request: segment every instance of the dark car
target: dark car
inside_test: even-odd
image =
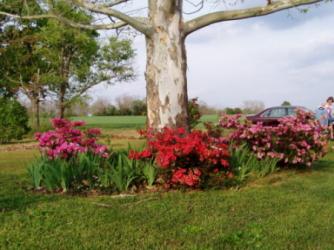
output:
[[[301,110],[312,113],[313,112],[304,107],[300,106],[280,106],[278,107],[273,107],[266,109],[255,115],[250,115],[246,117],[249,120],[253,123],[262,122],[264,125],[273,126],[277,125],[279,123],[279,119],[283,117],[296,115],[296,110]]]

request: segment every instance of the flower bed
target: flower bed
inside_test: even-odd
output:
[[[282,118],[278,127],[267,127],[260,124],[252,124],[246,121],[242,121],[239,116],[223,116],[218,126],[207,124],[205,131],[195,130],[189,132],[182,128],[165,128],[160,131],[147,130],[142,133],[147,139],[146,147],[139,151],[132,150],[115,152],[110,152],[105,145],[97,143],[98,136],[102,133],[98,128],[84,129],[84,122],[74,122],[57,118],[52,120],[53,130],[43,133],[36,134],[41,152],[41,158],[29,166],[29,173],[36,189],[65,192],[69,190],[73,191],[94,190],[113,192],[123,192],[131,190],[142,190],[149,186],[155,185],[165,188],[178,188],[182,187],[195,188],[239,183],[245,180],[250,176],[264,176],[277,170],[277,164],[286,166],[303,165],[311,166],[313,162],[321,157],[326,153],[327,143],[327,137],[315,121],[307,118],[307,114],[301,112],[295,117]]]

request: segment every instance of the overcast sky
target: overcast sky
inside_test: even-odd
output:
[[[303,14],[296,10],[285,11],[267,16],[238,21],[233,21],[215,24],[194,33],[187,38],[186,44],[188,60],[188,85],[189,97],[196,97],[210,105],[218,107],[234,107],[241,106],[245,100],[262,100],[266,106],[280,105],[285,99],[296,105],[302,105],[313,109],[334,92],[334,3],[313,7],[308,14]],[[136,80],[130,83],[123,83],[108,87],[102,85],[96,87],[89,92],[94,99],[102,98],[112,102],[120,95],[131,95],[139,97],[145,97],[145,84],[144,73],[146,60],[144,36],[137,36],[134,41],[134,45],[137,55],[135,61],[136,72],[138,76]],[[205,13],[217,7],[211,5],[201,11]],[[230,6],[219,6],[219,8],[234,8]],[[249,1],[256,4],[257,0]]]

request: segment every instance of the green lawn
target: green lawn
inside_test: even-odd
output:
[[[315,165],[313,170],[296,171],[292,170],[281,172],[249,184],[239,189],[186,192],[178,191],[140,195],[134,197],[114,198],[110,196],[84,197],[33,193],[27,190],[29,186],[25,172],[26,166],[36,155],[37,151],[27,150],[28,151],[0,152],[0,249],[257,249],[332,249],[334,244],[334,154],[332,153]]]
[[[82,120],[86,122],[88,127],[98,127],[104,129],[139,129],[144,127],[146,121],[146,117],[144,116],[97,116],[89,117],[84,116],[80,117],[74,117],[71,119],[76,120]],[[218,116],[216,115],[204,115],[201,120],[205,122],[209,121],[216,122],[218,121]]]

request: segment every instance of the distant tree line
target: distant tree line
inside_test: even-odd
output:
[[[93,114],[91,115],[101,116],[134,115],[146,115],[146,100],[132,96],[124,95],[116,98],[115,104],[111,104],[108,100],[104,99],[99,99],[92,103],[89,108],[85,107],[86,112]],[[202,115],[218,114],[224,113],[232,115],[235,114],[253,114],[261,111],[266,107],[262,101],[255,100],[251,100],[245,101],[242,107],[227,107],[223,109],[211,106],[202,101],[198,101],[198,98],[192,98],[194,99],[189,99],[188,104],[189,112],[192,113],[194,109]],[[71,115],[75,115],[74,113]]]
[[[142,115],[146,115],[147,110],[146,101],[145,99],[142,99],[126,95],[116,98],[116,104],[112,104],[107,100],[103,99],[99,99],[97,100],[93,103],[92,104],[89,109],[91,114],[97,116],[115,116]]]
[[[124,116],[139,115],[145,116],[147,111],[146,100],[145,98],[141,98],[129,95],[124,95],[117,97],[113,103],[109,100],[105,98],[100,98],[92,102],[92,98],[87,95],[86,95],[76,98],[66,110],[65,115],[66,117],[91,115],[96,116]],[[238,107],[233,107],[219,108],[211,106],[202,101],[198,101],[198,98],[189,99],[188,107],[192,109],[195,99],[196,109],[201,115],[208,115],[225,113],[230,115],[237,114],[255,114],[265,109],[265,106],[263,102],[258,100],[249,100],[244,102],[242,106]],[[44,101],[41,107],[41,117],[52,117],[56,116],[57,112],[56,100],[47,100],[49,101]],[[32,112],[31,107],[29,102],[24,103],[30,113]],[[288,106],[292,104],[285,100],[280,106]],[[193,111],[189,110],[190,114]]]

